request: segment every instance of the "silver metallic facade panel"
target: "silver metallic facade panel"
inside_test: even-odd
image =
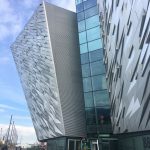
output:
[[[80,63],[80,54],[78,45],[79,45],[78,41],[76,13],[71,12],[52,5],[46,5],[46,11],[49,27],[50,35],[52,46],[55,65],[58,85],[61,102],[63,116],[65,131],[66,135],[69,136],[86,137],[85,118],[84,102],[83,98],[82,79]]]
[[[150,67],[150,10],[150,5],[149,0],[126,0],[128,1],[120,0],[106,0],[103,2],[104,6],[104,14],[101,19],[102,19],[104,32],[103,34],[105,46],[105,56],[104,61],[106,65],[107,70],[107,74],[106,76],[110,94],[111,102],[111,116],[114,133],[133,132],[139,131],[150,130]]]
[[[27,24],[22,32],[17,38],[15,42],[11,48],[21,81],[27,102],[31,115],[32,119],[36,132],[38,140],[42,140],[56,137],[73,135],[71,131],[71,127],[69,131],[65,129],[66,124],[65,115],[64,105],[68,106],[67,105],[71,103],[75,103],[76,107],[77,108],[67,108],[71,110],[68,114],[69,115],[74,112],[81,111],[81,115],[79,120],[76,119],[77,115],[73,115],[75,120],[74,123],[77,124],[77,127],[73,126],[72,130],[79,131],[77,130],[84,130],[80,134],[77,132],[74,136],[85,135],[84,125],[78,126],[79,121],[84,122],[84,115],[82,111],[84,109],[81,99],[82,95],[77,93],[81,93],[82,85],[79,85],[79,90],[75,89],[75,93],[70,87],[71,91],[67,91],[68,93],[72,93],[74,96],[76,91],[76,99],[73,99],[71,97],[64,102],[63,102],[61,94],[62,93],[66,94],[65,90],[61,89],[58,83],[61,82],[59,77],[56,77],[60,74],[63,76],[64,69],[57,72],[56,60],[55,62],[53,54],[57,48],[53,48],[51,43],[56,41],[51,39],[49,34],[50,32],[48,28],[49,25],[47,21],[47,16],[45,8],[45,4],[44,3],[39,6],[34,14]],[[75,57],[79,54],[79,50],[71,47],[66,45],[66,48],[74,51]],[[69,65],[76,70],[77,69],[73,67],[77,67],[79,62]],[[74,32],[70,40],[70,43],[73,44],[72,39],[73,36],[76,36]],[[65,59],[66,64],[71,62]],[[69,81],[72,76],[67,76]],[[72,118],[67,122],[72,123]],[[80,77],[80,73],[76,73],[76,75]],[[72,12],[65,15],[71,15],[72,17]],[[61,43],[61,38],[59,46],[62,44],[63,48],[63,43]],[[56,6],[52,6],[52,10]],[[75,100],[78,102],[76,105]],[[78,104],[81,102],[81,106]],[[58,52],[58,57],[60,55]],[[69,105],[71,107],[74,105]],[[67,81],[64,82],[67,84]]]

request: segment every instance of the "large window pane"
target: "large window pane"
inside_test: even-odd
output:
[[[87,92],[89,93],[84,93],[85,108],[86,107],[94,107],[93,95],[92,92]]]
[[[95,103],[97,107],[99,106],[110,105],[109,98],[107,90],[102,90],[104,91],[97,91],[93,92],[94,98]]]
[[[104,61],[99,61],[91,63],[91,73],[92,75],[96,75],[105,73],[105,68],[103,62]]]
[[[87,43],[80,45],[80,54],[88,52]]]
[[[90,62],[91,62],[103,59],[103,50],[101,49],[97,50],[96,50],[89,53],[90,58]]]
[[[79,3],[81,4],[76,5],[76,9],[77,13],[83,11],[83,3]]]
[[[82,75],[83,77],[87,77],[90,76],[90,65],[88,64],[84,64],[86,65],[82,65]]]
[[[93,7],[89,9],[88,8],[85,12],[85,18],[88,18],[97,14],[98,14],[98,6],[94,6],[96,7]]]
[[[84,12],[80,12],[82,13],[77,13],[77,17],[78,21],[80,21],[84,19]]]
[[[80,44],[85,43],[87,41],[86,38],[86,32],[83,32],[79,33],[79,40]]]
[[[104,75],[98,75],[100,76],[96,76],[92,77],[93,90],[100,90],[108,88],[107,87],[106,83],[106,79]]]
[[[87,40],[90,41],[100,38],[100,27],[99,26],[94,28],[93,28],[89,30],[87,30]]]
[[[86,122],[88,125],[91,124],[96,124],[95,110],[94,108],[89,108],[91,109],[86,109]]]
[[[91,80],[90,76],[89,78],[83,78],[83,84],[84,92],[92,91]]]
[[[80,55],[81,59],[81,64],[89,63],[89,54],[87,53],[82,54]]]
[[[84,9],[87,9],[97,4],[97,0],[88,0],[84,2]]]
[[[101,124],[110,124],[111,123],[110,118],[110,108],[98,108],[96,109],[97,113],[98,123]]]
[[[76,0],[75,3],[76,1],[76,5],[77,5],[83,2],[81,1],[83,0]]]
[[[85,30],[85,21],[84,20],[79,22],[78,23],[78,31],[80,32]]]
[[[86,29],[89,29],[99,25],[99,16],[97,15],[92,17],[91,17],[87,19],[86,20]]]
[[[99,39],[88,43],[88,45],[89,51],[93,51],[99,49],[103,48],[102,47],[102,43],[101,39]]]

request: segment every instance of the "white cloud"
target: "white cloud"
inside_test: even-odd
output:
[[[25,143],[32,144],[37,142],[37,140],[34,128],[32,127],[23,126],[19,125],[14,126],[16,127],[18,135],[18,143],[25,144]],[[3,130],[3,134],[5,134],[8,128],[8,125],[4,124],[0,124],[0,128],[4,129]]]
[[[11,59],[7,56],[3,56],[1,57],[0,58],[0,65],[8,64],[10,60]],[[1,33],[1,32],[0,31],[0,33]]]
[[[0,104],[0,109],[7,110],[9,109],[14,110],[21,111],[25,111],[27,110],[21,109],[7,105],[3,104]]]

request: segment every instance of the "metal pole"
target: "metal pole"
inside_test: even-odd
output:
[[[6,140],[6,143],[7,145],[8,141],[10,130],[12,119],[12,114],[11,116],[9,125],[8,132]]]

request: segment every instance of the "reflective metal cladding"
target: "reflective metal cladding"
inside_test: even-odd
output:
[[[76,17],[75,13],[71,12],[47,3],[44,3],[39,6],[30,20],[23,30],[14,43],[11,48],[21,81],[27,102],[31,115],[38,139],[41,140],[47,139],[55,137],[66,136],[71,136],[82,137],[86,136],[85,127],[85,122],[84,105],[82,91],[82,83],[80,67],[79,51],[78,47]]]

